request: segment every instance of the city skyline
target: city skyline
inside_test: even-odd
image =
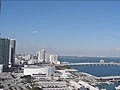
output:
[[[120,2],[118,1],[85,1],[32,1],[2,1],[1,13],[0,20],[0,33],[2,33],[1,37],[13,38],[16,39],[17,43],[17,53],[26,53],[30,54],[40,50],[41,48],[45,49],[49,52],[52,53],[56,53],[57,55],[78,56],[111,56],[120,56],[120,37],[119,32],[120,34],[120,28],[119,24],[120,20],[120,11],[119,13],[120,6]]]

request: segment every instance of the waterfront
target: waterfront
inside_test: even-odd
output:
[[[120,76],[120,66],[116,66],[112,65],[108,66],[103,66],[105,65],[99,66],[99,65],[97,66],[72,66],[72,68],[76,69],[80,72],[85,72],[95,76],[101,77],[104,76]],[[106,61],[104,62],[120,62],[120,58],[116,57],[118,58],[111,57],[107,58],[103,57],[59,57],[59,60],[63,62],[77,63],[84,62],[98,62],[102,59]],[[111,83],[113,84],[101,84],[97,86],[101,89],[102,88],[104,88],[108,90],[115,90],[115,88],[113,87],[120,85],[120,83],[113,83],[115,84]]]
[[[99,77],[104,76],[119,76],[120,74],[119,70],[120,72],[120,66],[116,66],[112,65],[108,66],[101,65],[103,66],[97,65],[99,66],[71,66],[74,68],[80,71],[80,72],[84,72],[97,76],[101,76]],[[101,59],[104,59],[106,63],[107,62],[120,62],[120,58],[108,58],[94,57],[59,57],[59,60],[62,62],[79,63],[84,62],[100,62]]]
[[[105,76],[119,76],[120,74],[120,66],[71,66],[74,68],[80,71],[81,72],[85,72],[93,75],[96,76],[100,77]]]

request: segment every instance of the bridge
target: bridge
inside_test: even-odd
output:
[[[99,79],[120,79],[120,76],[106,76],[104,77],[96,77]]]
[[[99,66],[103,65],[107,65],[105,66],[111,65],[120,66],[120,63],[112,62],[105,63],[95,62],[96,63],[92,62],[86,62],[84,63],[67,63],[57,64],[57,66],[63,66],[67,65],[74,66],[83,66],[88,65],[89,67],[89,65],[94,66],[101,65]]]

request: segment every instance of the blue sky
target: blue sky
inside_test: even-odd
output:
[[[2,33],[2,37],[6,37],[13,38],[17,40],[17,53],[34,53],[42,48],[44,48],[50,53],[55,53],[59,55],[74,55],[81,56],[79,55],[98,56],[120,56],[120,2],[118,1],[2,1],[2,4],[0,20],[0,32]]]

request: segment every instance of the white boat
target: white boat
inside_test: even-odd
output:
[[[120,84],[119,86],[115,87],[116,90],[120,90]]]

